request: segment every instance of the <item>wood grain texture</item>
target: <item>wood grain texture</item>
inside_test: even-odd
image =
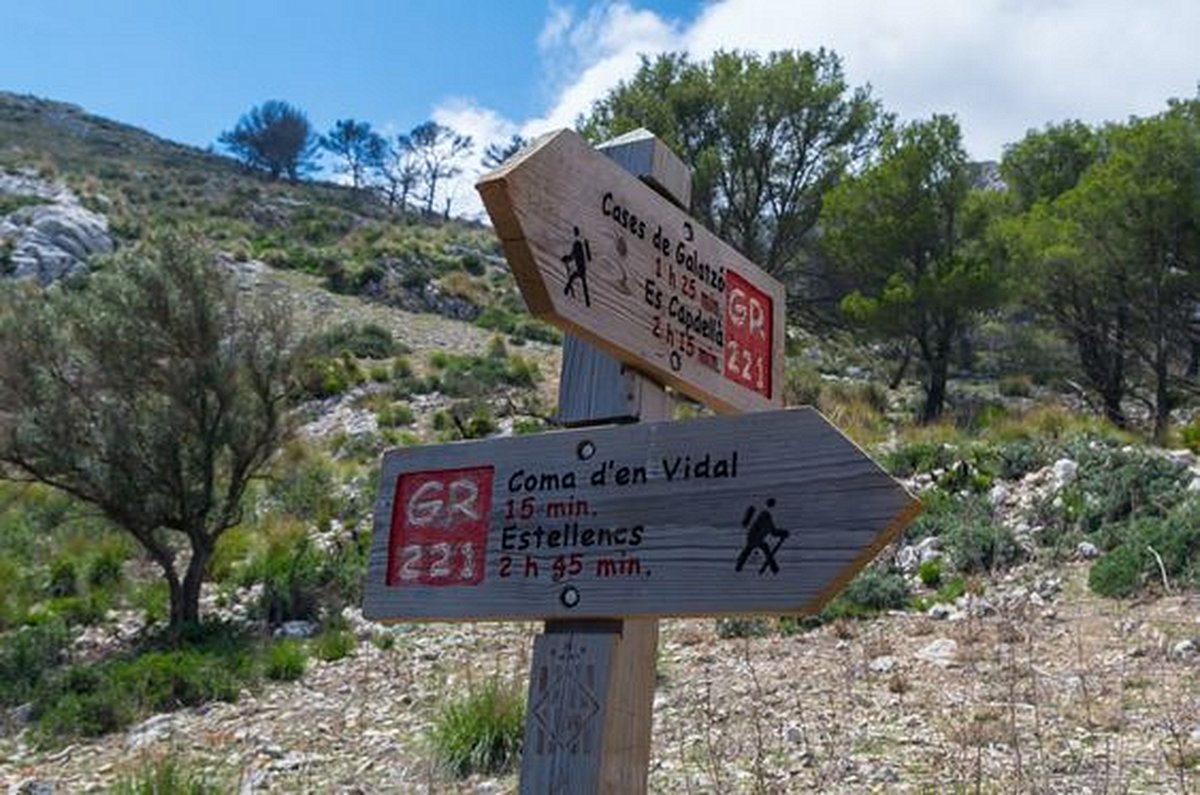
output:
[[[619,630],[598,632],[546,633],[535,638],[526,711],[526,729],[521,758],[520,792],[529,795],[586,795],[599,792],[606,720],[606,707],[612,699],[613,662],[620,639]]]
[[[639,128],[596,146],[597,151],[608,157],[634,176],[644,180],[675,205],[685,210],[690,206],[692,181],[690,169],[669,147],[645,128]]]
[[[622,361],[726,414],[781,406],[785,302],[784,287],[615,162],[590,147],[574,131],[564,130],[546,136],[477,185],[530,311],[594,343]]]
[[[383,620],[664,616],[810,612],[816,609],[883,545],[899,534],[918,508],[915,500],[814,409],[795,409],[746,415],[573,431],[391,451],[385,456],[364,607],[367,617]],[[451,554],[443,577],[387,577],[401,557],[394,521],[413,506],[396,506],[397,483],[420,473],[486,470],[492,473],[478,549],[470,552],[475,585],[461,577],[466,557]],[[408,575],[427,573],[432,552],[425,551],[409,566]],[[429,527],[454,539],[454,520],[439,530],[445,512]],[[428,518],[429,505],[420,504],[416,518]]]

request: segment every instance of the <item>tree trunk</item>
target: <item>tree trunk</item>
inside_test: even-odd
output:
[[[913,350],[909,344],[905,344],[902,357],[898,367],[888,385],[888,390],[894,390],[899,387],[904,377],[911,362]]]
[[[1169,425],[1169,419],[1172,403],[1169,388],[1169,355],[1168,346],[1165,339],[1161,335],[1156,347],[1154,364],[1155,392],[1154,441],[1160,444],[1164,443]]]
[[[948,373],[948,359],[944,356],[939,356],[926,363],[929,373],[925,389],[926,397],[921,416],[921,422],[925,424],[933,422],[940,418],[944,408]]]
[[[191,539],[192,552],[181,588],[181,603],[180,614],[184,623],[189,624],[199,623],[200,618],[199,599],[206,570],[213,551],[213,544],[203,531],[199,531]]]

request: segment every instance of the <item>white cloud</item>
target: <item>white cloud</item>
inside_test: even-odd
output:
[[[1158,112],[1170,97],[1195,96],[1200,75],[1200,53],[1193,41],[1200,26],[1200,3],[1188,0],[969,0],[718,0],[706,6],[686,25],[675,24],[626,0],[598,3],[580,17],[553,5],[537,42],[554,99],[541,114],[507,123],[527,136],[572,124],[598,99],[637,70],[641,56],[685,49],[699,60],[722,48],[764,53],[778,49],[832,49],[840,55],[851,85],[871,84],[876,98],[905,121],[936,112],[954,113],[960,120],[969,154],[978,159],[998,159],[1004,145],[1020,139],[1028,129],[1075,117],[1094,124]],[[490,124],[498,137],[480,142],[506,139],[504,119]],[[487,108],[475,106],[468,115],[489,118]]]

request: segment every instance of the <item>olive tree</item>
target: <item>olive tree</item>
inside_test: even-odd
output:
[[[135,538],[161,570],[169,588],[171,630],[198,620],[200,587],[219,536],[240,521],[246,486],[285,440],[287,390],[294,362],[290,314],[286,306],[241,291],[231,274],[213,262],[212,254],[187,236],[171,235],[118,255],[80,285],[54,286],[43,292],[28,284],[8,284],[0,293],[0,460],[4,476],[42,482],[92,505]]]

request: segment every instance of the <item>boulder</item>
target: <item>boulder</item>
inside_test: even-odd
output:
[[[25,206],[0,218],[0,238],[8,252],[5,274],[16,278],[33,279],[43,286],[83,271],[92,256],[111,252],[114,246],[106,218],[83,207],[76,196],[64,187],[47,184],[27,175],[5,175],[6,179],[0,180],[0,195],[30,196],[47,203]]]

